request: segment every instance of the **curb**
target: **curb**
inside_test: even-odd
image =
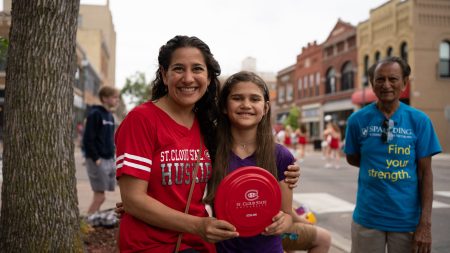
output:
[[[450,161],[450,154],[448,153],[438,153],[440,154],[435,154],[437,155],[433,156],[433,160],[446,161]]]
[[[351,241],[332,231],[328,230],[330,233],[332,238],[331,245],[332,243],[332,247],[334,247],[346,253],[350,253],[351,249]]]
[[[344,253],[350,253],[351,249],[351,241],[345,238],[339,234],[327,228],[324,229],[326,229],[329,231],[332,239],[331,242],[331,248],[335,248]],[[293,201],[293,206],[300,206],[300,203],[294,200]]]

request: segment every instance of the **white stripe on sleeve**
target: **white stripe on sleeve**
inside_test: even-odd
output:
[[[145,166],[138,164],[126,161],[124,161],[123,165],[124,165],[138,169],[143,170],[148,172],[152,172],[151,171],[150,167]]]
[[[153,162],[149,159],[144,157],[133,155],[128,153],[124,153],[124,154],[117,157],[116,162],[116,169],[122,168],[125,165],[131,167],[149,172],[151,171],[150,165],[151,167],[152,163]],[[142,162],[148,164],[149,166],[138,164],[134,162],[130,161],[132,160]]]

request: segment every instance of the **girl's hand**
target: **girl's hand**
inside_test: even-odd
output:
[[[266,235],[280,235],[287,232],[291,228],[293,221],[292,216],[289,214],[279,211],[279,213],[272,219],[273,223],[267,227],[266,227],[264,232],[261,234]]]
[[[202,220],[197,232],[198,235],[204,240],[208,242],[215,243],[224,240],[233,238],[239,236],[239,235],[234,226],[228,222],[223,220],[218,220],[214,218],[206,217],[208,218],[201,218]]]
[[[298,164],[291,164],[293,165],[289,165],[287,169],[284,173],[286,177],[285,180],[285,181],[291,189],[292,189],[298,186],[298,184],[300,176],[300,168]]]

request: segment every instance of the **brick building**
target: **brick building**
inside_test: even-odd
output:
[[[296,106],[300,108],[301,114],[300,124],[305,124],[308,130],[310,140],[320,140],[325,125],[324,118],[326,115],[330,115],[333,121],[337,123],[344,132],[347,118],[357,107],[350,101],[355,87],[357,64],[356,28],[350,24],[339,19],[326,40],[323,44],[312,43],[308,43],[307,47],[302,47],[302,52],[298,55],[296,64],[282,70],[278,73],[277,92],[277,120],[282,120],[282,117],[288,113],[291,106]]]
[[[305,125],[309,134],[309,139],[320,139],[321,131],[323,128],[322,117],[323,119],[322,104],[323,98],[320,94],[324,94],[324,88],[321,84],[322,72],[322,45],[317,44],[315,40],[313,43],[308,43],[307,47],[303,47],[301,54],[297,55],[296,70],[296,105],[300,108],[301,116],[301,121],[300,123]]]
[[[350,24],[339,19],[326,40],[322,45],[323,49],[322,72],[324,81],[323,86],[325,89],[323,103],[323,115],[331,115],[333,121],[339,125],[344,136],[347,118],[352,114],[356,107],[352,104],[351,99],[356,83],[357,59],[356,28]]]

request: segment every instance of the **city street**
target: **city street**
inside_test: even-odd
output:
[[[313,152],[310,148],[306,154],[306,158],[301,164],[301,177],[299,185],[294,192],[294,200],[297,205],[302,204],[307,207],[315,213],[318,221],[318,225],[327,229],[331,232],[333,239],[333,246],[329,253],[339,253],[350,252],[350,224],[356,196],[358,168],[349,166],[342,157],[337,168],[333,167],[327,168],[320,152]],[[447,253],[450,248],[450,241],[448,237],[450,230],[450,184],[450,155],[436,155],[433,160],[434,183],[433,224],[432,228],[433,236],[433,244],[432,253]],[[78,149],[75,153],[77,185],[80,213],[85,215],[91,200],[92,194],[81,154]],[[113,208],[120,199],[119,191],[117,187],[115,192],[107,192],[107,199],[101,209]],[[0,181],[1,188],[2,180]]]
[[[322,158],[321,153],[311,151],[306,154],[306,158],[301,164],[301,180],[299,186],[295,189],[294,200],[298,203],[303,203],[312,210],[316,214],[319,226],[325,227],[332,232],[334,245],[346,252],[350,252],[350,226],[356,197],[358,168],[349,166],[346,162],[345,158],[341,158],[340,164],[340,168],[325,168],[325,162]],[[432,164],[434,176],[434,196],[432,220],[432,233],[433,239],[432,252],[437,253],[445,253],[449,252],[450,246],[450,241],[448,237],[450,230],[450,158],[449,154],[443,155],[434,156]]]

